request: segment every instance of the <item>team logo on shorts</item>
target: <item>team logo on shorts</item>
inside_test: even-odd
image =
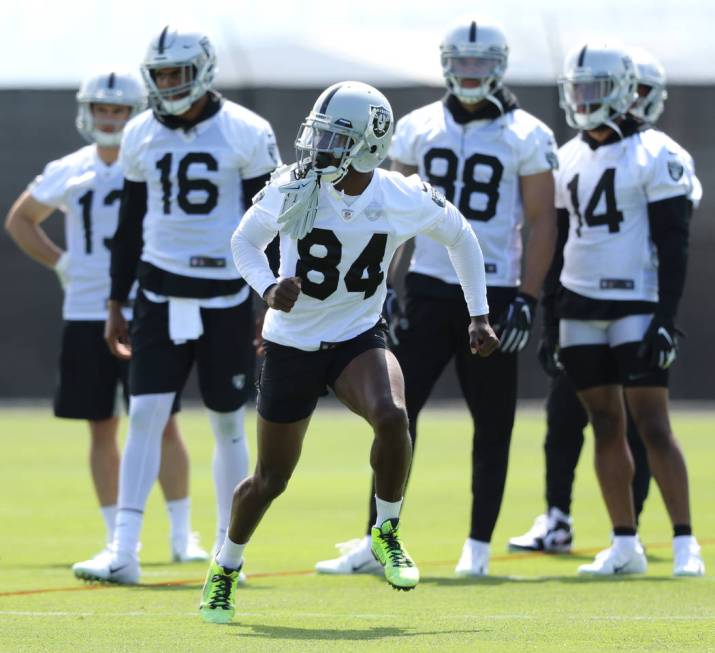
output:
[[[232,377],[232,383],[236,390],[240,390],[244,389],[246,381],[246,374],[239,374]]]
[[[379,106],[370,106],[373,115],[372,122],[372,128],[374,135],[378,138],[382,138],[389,130],[391,123],[391,114],[385,107]]]
[[[668,171],[671,177],[674,181],[678,181],[682,178],[684,171],[684,167],[679,161],[675,160],[669,160],[667,166],[668,164]]]

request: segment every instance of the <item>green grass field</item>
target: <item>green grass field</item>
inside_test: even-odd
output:
[[[248,587],[239,590],[237,616],[230,626],[210,626],[199,621],[197,607],[205,565],[168,565],[168,525],[160,494],[155,489],[148,508],[142,554],[144,586],[128,588],[82,584],[73,578],[69,566],[101,549],[103,529],[94,501],[86,461],[87,436],[81,423],[53,420],[41,411],[6,410],[0,413],[0,651],[391,651],[587,652],[622,651],[715,651],[715,481],[715,415],[676,414],[675,425],[690,465],[694,520],[711,575],[702,579],[671,578],[670,529],[655,485],[644,514],[641,535],[648,548],[648,576],[607,581],[576,578],[576,567],[608,542],[609,527],[592,470],[590,441],[580,463],[574,501],[577,552],[570,556],[506,555],[505,540],[526,530],[543,506],[543,417],[535,412],[518,416],[506,494],[493,544],[492,577],[475,581],[456,579],[452,573],[468,527],[470,432],[463,412],[431,411],[423,416],[413,478],[403,517],[403,536],[423,575],[415,592],[396,593],[378,577],[318,577],[310,571],[317,560],[334,556],[333,543],[361,535],[365,516],[370,436],[364,425],[345,411],[318,410],[308,436],[302,460],[287,494],[275,503],[247,550]],[[214,529],[213,487],[210,475],[212,440],[207,421],[200,411],[185,411],[180,422],[192,455],[193,522],[209,545]],[[255,433],[252,416],[248,432]]]

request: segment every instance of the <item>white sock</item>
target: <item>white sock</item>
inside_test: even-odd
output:
[[[106,542],[110,544],[113,540],[116,517],[117,508],[116,504],[112,505],[100,506],[100,510],[105,524],[106,532]]]
[[[158,477],[161,455],[161,445],[163,432],[169,417],[175,393],[135,395],[130,396],[129,423],[129,430],[120,466],[118,513],[114,536],[114,544],[118,556],[135,556],[139,540],[144,509],[152,487]]]
[[[171,540],[174,545],[183,547],[188,540],[190,531],[190,518],[191,502],[189,497],[185,498],[166,502],[166,507],[170,522]]]
[[[377,514],[376,522],[375,526],[379,527],[382,524],[388,519],[399,519],[400,512],[403,500],[403,498],[395,502],[390,502],[382,500],[375,495]]]
[[[638,535],[618,536],[613,535],[613,548],[625,553],[631,553],[638,547]]]
[[[215,447],[213,461],[213,471],[216,495],[217,515],[217,527],[215,545],[216,551],[224,543],[229,525],[234,488],[247,477],[249,468],[249,456],[244,427],[245,407],[233,412],[225,413],[209,411],[209,417],[215,440]]]
[[[242,565],[243,559],[243,552],[247,544],[239,544],[235,543],[226,535],[219,551],[216,557],[217,564],[229,569],[237,569]]]

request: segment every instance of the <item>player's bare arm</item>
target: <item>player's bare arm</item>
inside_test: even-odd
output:
[[[549,269],[553,257],[557,233],[554,197],[554,180],[551,170],[519,178],[525,217],[529,228],[528,241],[526,245],[524,277],[521,286],[521,292],[534,298],[538,297],[544,280]]]
[[[110,350],[114,356],[126,360],[131,357],[131,349],[128,324],[122,312],[122,303],[117,300],[109,300],[107,305],[108,309],[107,319],[105,323],[105,330],[104,337]]]
[[[32,259],[53,270],[63,254],[63,250],[50,239],[40,224],[50,216],[54,209],[34,199],[29,192],[25,190],[12,206],[6,218],[5,228],[17,245]]]

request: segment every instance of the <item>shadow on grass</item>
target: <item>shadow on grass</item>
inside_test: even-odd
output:
[[[650,583],[675,582],[679,579],[668,576],[626,575],[614,577],[581,576],[575,575],[525,577],[513,576],[459,577],[423,577],[420,581],[420,585],[432,585],[448,587],[459,587],[472,585],[477,586],[491,586],[507,584],[536,584],[553,582],[567,584],[577,584],[625,582],[645,582]]]
[[[262,624],[246,625],[238,623],[233,623],[229,626],[236,628],[249,629],[249,632],[241,633],[240,637],[253,637],[270,639],[328,641],[344,640],[353,641],[372,641],[387,638],[421,637],[433,635],[437,636],[459,634],[472,634],[480,632],[487,632],[487,629],[476,629],[440,631],[414,631],[410,629],[395,627],[373,627],[362,629],[342,629],[306,628],[266,625]]]

